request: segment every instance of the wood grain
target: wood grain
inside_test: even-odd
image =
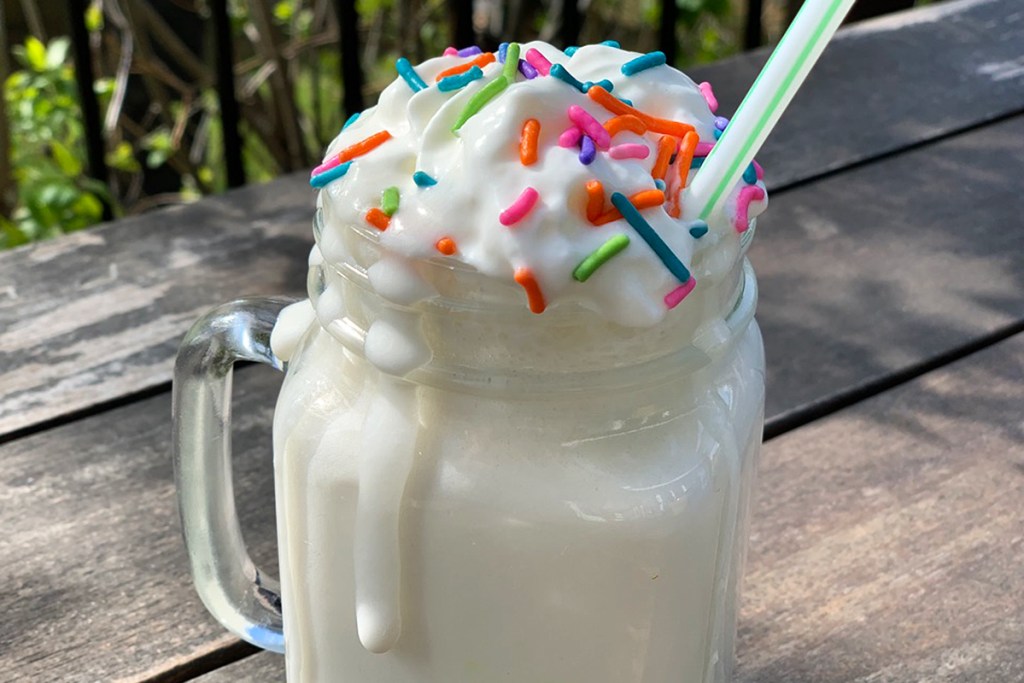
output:
[[[301,173],[265,185],[250,187],[184,208],[157,212],[58,240],[0,254],[0,438],[156,391],[167,385],[176,344],[192,320],[212,305],[246,294],[297,294],[302,291],[313,199]],[[1024,70],[1014,67],[1024,35],[1024,14],[1012,11],[1015,0],[969,0],[938,5],[847,28],[822,60],[762,156],[771,186],[789,184],[999,117],[1024,106]],[[733,109],[767,54],[763,51],[695,71],[695,78],[714,81],[724,113]],[[786,258],[763,238],[758,249],[772,260]],[[779,225],[792,219],[773,216],[783,211],[773,207],[765,224]]]
[[[1024,422],[1024,334],[1018,336],[896,389],[767,443],[763,450],[740,626],[738,683],[1003,683],[1024,680],[1024,611]],[[263,652],[196,679],[202,683],[264,683],[283,680],[283,658]]]

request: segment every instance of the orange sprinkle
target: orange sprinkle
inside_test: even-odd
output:
[[[638,210],[642,210],[663,204],[665,201],[665,196],[663,190],[653,189],[640,191],[629,196],[629,200]],[[595,225],[601,225],[621,219],[622,216],[618,209],[613,207],[602,213],[595,219],[590,220]]]
[[[638,117],[632,114],[625,114],[623,115],[615,116],[604,123],[604,127],[608,131],[609,135],[613,137],[624,130],[628,130],[642,136],[647,132],[647,125]]]
[[[685,188],[687,183],[691,165],[696,148],[700,138],[696,132],[689,132],[683,138],[676,162],[677,170],[681,182],[679,188]]]
[[[612,95],[602,87],[594,85],[586,92],[590,98],[611,112],[618,115],[634,115],[644,123],[650,131],[670,135],[681,138],[687,133],[696,130],[691,125],[675,121],[654,117],[644,113],[626,104]]]
[[[586,208],[586,215],[588,220],[593,224],[601,215],[604,210],[605,196],[602,183],[597,180],[591,180],[586,183],[586,189],[588,196]]]
[[[679,200],[680,200],[680,194],[678,190],[677,191],[674,199],[666,203],[666,213],[673,218],[679,218],[681,211]]]
[[[378,229],[382,231],[386,230],[388,228],[390,221],[390,217],[379,208],[371,208],[365,215],[365,220]]]
[[[338,155],[339,164],[344,163],[352,159],[363,155],[374,149],[381,144],[391,138],[391,134],[388,131],[384,130],[370,136],[342,150]]]
[[[674,138],[670,136],[662,136],[659,141],[656,160],[651,172],[652,177],[656,179],[664,179],[672,153],[675,151],[678,141]]]
[[[454,240],[447,236],[438,240],[435,245],[436,249],[441,253],[449,256],[454,254],[457,249]]]
[[[520,155],[521,163],[525,166],[531,165],[537,161],[537,152],[538,140],[540,132],[540,124],[538,120],[531,118],[524,123],[521,134],[520,147]]]
[[[474,66],[478,66],[482,68],[486,65],[495,61],[495,54],[488,52],[479,55],[470,61],[446,69],[437,74],[435,78],[435,83],[446,77],[459,74],[469,70]]]
[[[533,313],[538,314],[543,313],[546,307],[546,303],[539,286],[530,268],[521,267],[516,269],[514,276],[515,281],[524,288],[527,295],[529,308]]]

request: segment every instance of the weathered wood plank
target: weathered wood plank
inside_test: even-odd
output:
[[[839,31],[765,145],[759,158],[766,163],[768,188],[778,188],[984,122],[1024,110],[1024,74],[1020,46],[1024,41],[1024,17],[1018,0],[958,0],[893,14],[857,24]],[[768,47],[694,70],[694,79],[711,81],[724,115],[731,115],[763,65],[772,49]]]
[[[1022,605],[1024,601],[1024,475],[1024,433],[1019,406],[1024,405],[1024,334],[1013,338],[903,386],[765,444],[740,627],[738,683],[939,683],[946,680],[997,683],[1024,680]],[[264,683],[283,680],[283,659],[263,652],[198,678],[201,683]]]
[[[0,254],[0,437],[166,385],[177,340],[200,311],[237,295],[265,293],[291,294],[301,292],[313,199],[300,174],[267,185],[252,187],[189,207],[151,214],[52,242]],[[827,53],[763,155],[772,186],[790,183],[1021,109],[1024,98],[1017,45],[1024,39],[1024,14],[1012,11],[1015,0],[967,0],[944,4],[848,28]],[[694,75],[716,82],[723,111],[730,111],[754,77],[764,52],[701,69]],[[781,224],[772,217],[765,224]]]

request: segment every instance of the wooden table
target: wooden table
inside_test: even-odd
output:
[[[1018,0],[959,0],[848,28],[837,37],[762,155],[772,196],[752,257],[762,285],[760,310],[769,361],[767,427],[740,630],[738,680],[762,683],[967,681],[1001,683],[1024,680],[1024,158],[1024,9]],[[5,681],[280,681],[283,661],[230,637],[207,615],[191,586],[176,514],[169,452],[170,374],[176,344],[192,320],[213,304],[241,295],[302,293],[313,200],[301,175],[0,255],[0,670]],[[236,487],[248,542],[257,561],[276,569],[269,443],[276,374],[246,367],[236,375]],[[733,110],[767,55],[763,50],[698,70],[696,77],[714,82],[725,113]]]

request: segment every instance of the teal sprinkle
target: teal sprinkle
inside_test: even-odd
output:
[[[578,46],[568,46],[563,51],[567,56],[572,57],[579,48]]]
[[[713,133],[715,140],[716,140],[720,139],[724,131],[720,130],[716,128],[713,132]]]
[[[429,187],[437,184],[437,180],[432,177],[428,174],[422,171],[416,171],[413,175],[413,182],[419,187]]]
[[[611,47],[615,48],[619,48],[621,47],[619,42],[614,40],[606,40],[599,43],[602,45]]]
[[[407,58],[401,57],[396,62],[396,69],[399,74],[407,84],[414,92],[418,92],[427,88],[427,84],[421,79]]]
[[[742,177],[745,182],[750,185],[756,184],[757,178],[756,170],[752,161],[743,173]]]
[[[694,157],[691,162],[690,169],[700,168],[704,162],[706,157]]]
[[[614,85],[609,79],[603,79],[597,82],[587,81],[583,83],[583,92],[589,91],[589,89],[595,86],[599,86],[602,87],[609,92],[613,91]]]
[[[350,116],[342,126],[342,130],[346,129],[356,121],[360,116],[362,112],[356,112]]]
[[[344,176],[352,165],[353,161],[348,161],[332,168],[319,174],[312,176],[310,180],[310,185],[315,188],[322,188],[333,181]]]
[[[701,221],[697,221],[693,226],[688,229],[692,237],[696,239],[703,237],[709,230],[708,226],[705,222]]]
[[[478,66],[473,66],[472,68],[462,73],[446,77],[439,81],[437,85],[439,90],[445,92],[449,92],[463,88],[471,82],[483,77],[483,70]]]
[[[681,284],[688,281],[691,275],[686,267],[644,218],[626,196],[619,192],[614,192],[611,196],[611,202],[620,212],[625,219],[656,254],[666,267]]]
[[[654,181],[656,188],[660,190],[665,191],[666,187],[666,184],[664,180],[660,179],[655,179]]]
[[[577,80],[562,64],[553,64],[548,74],[572,86],[581,92],[586,92],[584,84]]]
[[[660,51],[654,51],[641,56],[627,62],[621,66],[621,72],[627,76],[632,76],[645,70],[666,64],[666,57],[664,53]]]
[[[619,97],[618,99],[629,106],[633,106],[633,101],[626,98]]]

